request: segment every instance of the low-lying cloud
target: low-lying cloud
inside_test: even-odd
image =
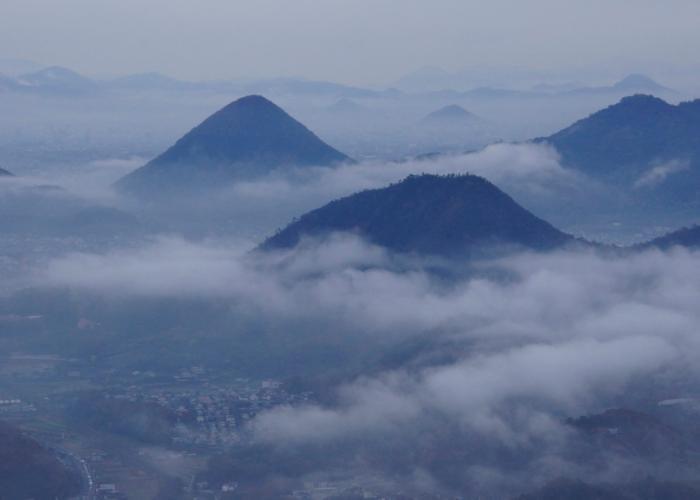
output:
[[[646,188],[650,188],[658,185],[664,182],[669,176],[688,170],[690,167],[690,162],[686,160],[673,160],[654,166],[644,173],[640,178],[635,181],[634,186],[635,189]]]
[[[175,298],[213,298],[269,321],[292,325],[288,320],[303,318],[308,328],[326,336],[343,335],[352,342],[379,341],[389,353],[412,339],[422,339],[423,351],[400,366],[375,366],[336,388],[334,402],[275,408],[260,414],[247,426],[252,441],[274,448],[311,447],[364,442],[376,435],[407,448],[425,446],[435,428],[445,429],[486,453],[514,453],[543,468],[541,479],[577,470],[569,457],[559,456],[572,430],[564,424],[566,417],[598,412],[607,408],[635,404],[642,386],[646,402],[686,397],[672,381],[696,379],[695,361],[700,353],[700,253],[680,249],[611,255],[585,250],[540,254],[524,253],[489,261],[451,263],[451,268],[460,279],[447,280],[433,273],[435,262],[395,255],[351,235],[338,234],[320,241],[310,240],[295,249],[274,253],[248,253],[249,243],[211,242],[195,243],[174,237],[158,239],[144,247],[101,254],[74,253],[54,260],[35,276],[36,283],[87,292],[92,296],[123,296]],[[504,479],[498,466],[480,462],[480,453],[474,453],[464,474],[491,478],[488,489]],[[290,327],[276,335],[300,335]]]
[[[548,254],[523,254],[481,263],[449,263],[456,275],[472,276],[449,283],[427,271],[425,266],[436,262],[394,255],[353,235],[338,234],[322,241],[311,240],[297,249],[274,253],[248,252],[248,242],[190,242],[177,237],[160,238],[141,248],[117,250],[103,254],[74,253],[52,260],[34,276],[34,283],[88,290],[96,293],[168,297],[210,296],[243,301],[270,308],[269,313],[307,310],[306,305],[313,304],[316,313],[337,315],[345,320],[390,329],[402,325],[411,330],[446,329],[471,338],[491,339],[505,337],[550,341],[586,337],[604,339],[633,332],[650,336],[663,327],[665,337],[691,328],[699,318],[693,307],[700,301],[698,253],[678,249],[670,253],[651,251],[619,257],[600,255],[593,251],[560,252]]]
[[[24,286],[65,288],[95,300],[111,298],[209,300],[228,304],[246,318],[246,328],[264,321],[283,325],[273,335],[304,335],[292,327],[300,321],[318,336],[343,336],[343,345],[372,343],[392,355],[416,341],[403,363],[359,362],[360,369],[336,388],[329,402],[280,407],[259,414],[247,427],[250,441],[274,448],[363,442],[377,435],[409,448],[425,450],[444,442],[434,436],[446,429],[466,447],[477,446],[462,474],[503,480],[498,467],[479,459],[494,449],[519,452],[552,475],[575,468],[559,451],[571,430],[564,424],[565,418],[639,402],[638,386],[644,385],[644,399],[651,402],[686,397],[672,381],[685,379],[684,389],[697,390],[695,361],[700,352],[700,253],[681,249],[607,254],[586,249],[543,253],[522,253],[491,260],[448,263],[420,257],[393,254],[351,234],[336,234],[321,240],[308,240],[295,249],[269,253],[250,251],[260,239],[236,239],[236,225],[243,222],[232,216],[230,235],[220,240],[189,240],[179,236],[152,236],[145,244],[133,244],[99,252],[72,252],[50,259],[25,277]],[[262,231],[269,232],[269,221],[288,219],[332,199],[364,189],[381,187],[415,173],[473,173],[485,176],[516,196],[544,197],[578,189],[581,180],[560,166],[557,154],[547,146],[497,144],[476,153],[400,163],[364,163],[336,168],[290,171],[235,185],[219,197],[236,214],[243,210],[262,218]],[[441,481],[421,469],[417,457],[415,472],[433,487]],[[276,215],[264,220],[263,207]],[[234,336],[235,330],[209,333]]]
[[[532,144],[509,144],[503,143],[490,145],[477,152],[442,155],[398,162],[381,162],[367,161],[354,165],[347,165],[332,169],[322,168],[293,170],[289,172],[276,172],[262,179],[239,183],[232,187],[230,193],[231,198],[253,203],[262,201],[269,204],[275,204],[307,200],[317,206],[333,199],[367,189],[380,188],[399,181],[412,174],[426,173],[439,175],[468,173],[484,177],[508,191],[523,195],[552,195],[564,186],[574,188],[580,181],[574,173],[561,167],[558,153],[551,146]]]

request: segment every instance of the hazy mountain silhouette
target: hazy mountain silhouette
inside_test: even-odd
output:
[[[421,121],[421,125],[434,126],[454,126],[465,125],[470,126],[481,121],[481,119],[458,105],[448,105],[433,112],[424,117]]]
[[[185,191],[216,186],[236,180],[249,179],[263,175],[279,167],[292,166],[329,166],[351,160],[347,156],[326,144],[304,126],[264,97],[254,95],[239,99],[215,113],[180,139],[168,150],[147,164],[118,181],[117,187],[124,191],[156,194],[171,191]]]
[[[572,242],[573,238],[533,215],[492,184],[482,178],[470,175],[441,177],[433,175],[409,176],[403,181],[385,188],[364,191],[332,202],[323,207],[308,213],[263,243],[260,248],[269,250],[293,247],[304,237],[321,237],[329,233],[343,231],[354,232],[374,243],[395,251],[450,256],[476,255],[481,249],[499,246],[518,247],[539,250],[551,249]]]
[[[672,90],[658,83],[648,76],[641,74],[631,74],[614,84],[612,88],[619,91],[628,92],[670,92]]]
[[[0,168],[0,177],[5,176],[12,176],[14,175],[10,172],[2,168]]]
[[[367,112],[367,108],[350,99],[346,98],[342,98],[337,101],[326,109],[328,112],[334,115],[358,115]]]
[[[53,66],[37,71],[19,76],[16,80],[19,89],[24,90],[48,93],[65,94],[81,94],[97,90],[99,86],[96,82],[72,70],[57,66]]]

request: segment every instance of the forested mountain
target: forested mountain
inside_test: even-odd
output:
[[[297,245],[303,237],[319,237],[333,232],[348,231],[356,233],[374,243],[395,251],[452,256],[464,256],[478,253],[484,249],[496,247],[520,247],[537,250],[552,249],[572,241],[572,237],[560,231],[521,207],[511,198],[485,179],[473,175],[450,176],[421,175],[410,176],[401,182],[382,189],[364,191],[336,201],[306,214],[269,239],[261,247],[265,249],[288,248]]]

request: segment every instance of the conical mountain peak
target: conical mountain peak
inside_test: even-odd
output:
[[[451,176],[420,175],[410,176],[403,181],[385,188],[365,191],[334,201],[323,207],[308,213],[263,243],[261,249],[268,250],[294,247],[304,238],[319,237],[336,232],[353,232],[373,243],[397,252],[463,257],[477,255],[485,249],[519,247],[536,250],[551,249],[575,241],[572,237],[558,230],[520,206],[510,197],[485,179],[473,175]]]
[[[279,168],[293,166],[331,166],[351,159],[325,143],[304,126],[271,101],[259,95],[250,95],[233,102],[216,112],[180,139],[169,149],[143,167],[123,178],[116,184],[119,188],[132,192],[184,191],[219,186],[223,183],[259,177]]]

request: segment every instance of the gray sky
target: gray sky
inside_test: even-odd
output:
[[[0,57],[15,57],[71,67],[87,74],[108,75],[157,70],[180,78],[199,79],[274,76],[301,76],[360,84],[389,82],[406,73],[430,64],[453,71],[474,65],[517,66],[563,73],[578,70],[619,69],[623,71],[651,71],[664,65],[681,67],[695,63],[700,45],[700,0],[269,0],[0,0]]]

